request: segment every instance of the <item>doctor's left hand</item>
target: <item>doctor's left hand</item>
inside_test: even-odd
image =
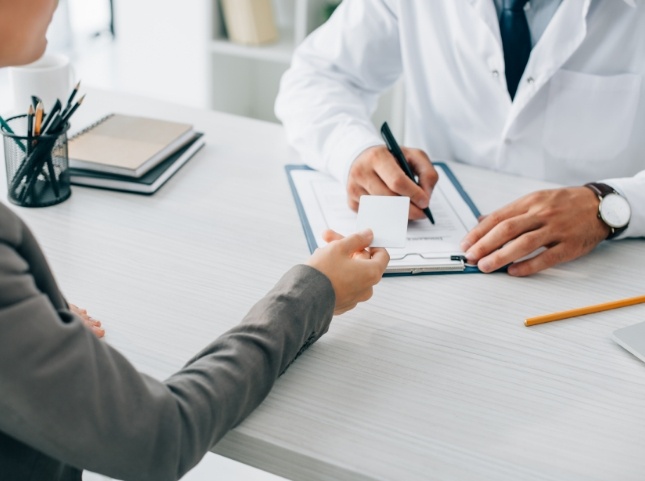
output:
[[[571,187],[533,192],[480,219],[480,223],[463,239],[461,247],[470,263],[476,263],[481,271],[489,273],[509,264],[508,273],[514,276],[527,276],[561,263],[572,260],[590,252],[594,247],[607,238],[610,229],[597,217],[599,200],[591,190],[585,187]],[[544,250],[537,255],[527,260],[515,262],[541,248]]]

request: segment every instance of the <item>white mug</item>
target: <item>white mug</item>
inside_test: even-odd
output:
[[[64,105],[71,92],[74,74],[70,60],[66,55],[46,53],[38,60],[30,64],[16,67],[10,67],[9,73],[14,103],[14,111],[18,113],[26,113],[30,104],[32,95],[39,97],[43,102],[45,111],[49,111],[58,98]]]

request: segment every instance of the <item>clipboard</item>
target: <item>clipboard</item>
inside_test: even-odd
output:
[[[385,276],[454,273],[476,273],[480,272],[476,266],[467,264],[464,253],[459,248],[460,241],[478,222],[480,212],[447,164],[440,162],[433,163],[439,175],[439,180],[433,192],[430,207],[437,223],[433,226],[427,219],[409,222],[406,247],[399,249],[388,249],[391,259],[385,272]],[[310,252],[325,245],[320,234],[326,229],[332,229],[344,235],[356,232],[355,224],[356,214],[347,206],[345,187],[329,175],[311,169],[307,165],[290,165],[284,166]]]

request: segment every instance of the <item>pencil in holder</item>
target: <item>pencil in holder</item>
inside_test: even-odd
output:
[[[29,136],[27,115],[20,115],[8,119],[1,131],[3,137],[8,189],[8,198],[10,202],[23,207],[43,207],[57,204],[69,198],[71,194],[67,138],[68,123],[54,134],[44,133],[38,136]]]

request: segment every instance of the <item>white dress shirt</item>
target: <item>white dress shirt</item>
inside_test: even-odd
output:
[[[630,226],[620,237],[645,236],[645,90],[645,0],[566,0],[558,6],[532,51],[513,102],[507,91],[496,5],[490,0],[344,0],[329,21],[310,35],[295,52],[292,65],[283,78],[275,112],[284,123],[289,140],[307,164],[346,182],[352,162],[365,148],[384,144],[370,119],[379,95],[405,73],[405,136],[402,145],[424,149],[433,160],[454,160],[499,171],[571,185],[603,180],[627,197],[633,210]]]

